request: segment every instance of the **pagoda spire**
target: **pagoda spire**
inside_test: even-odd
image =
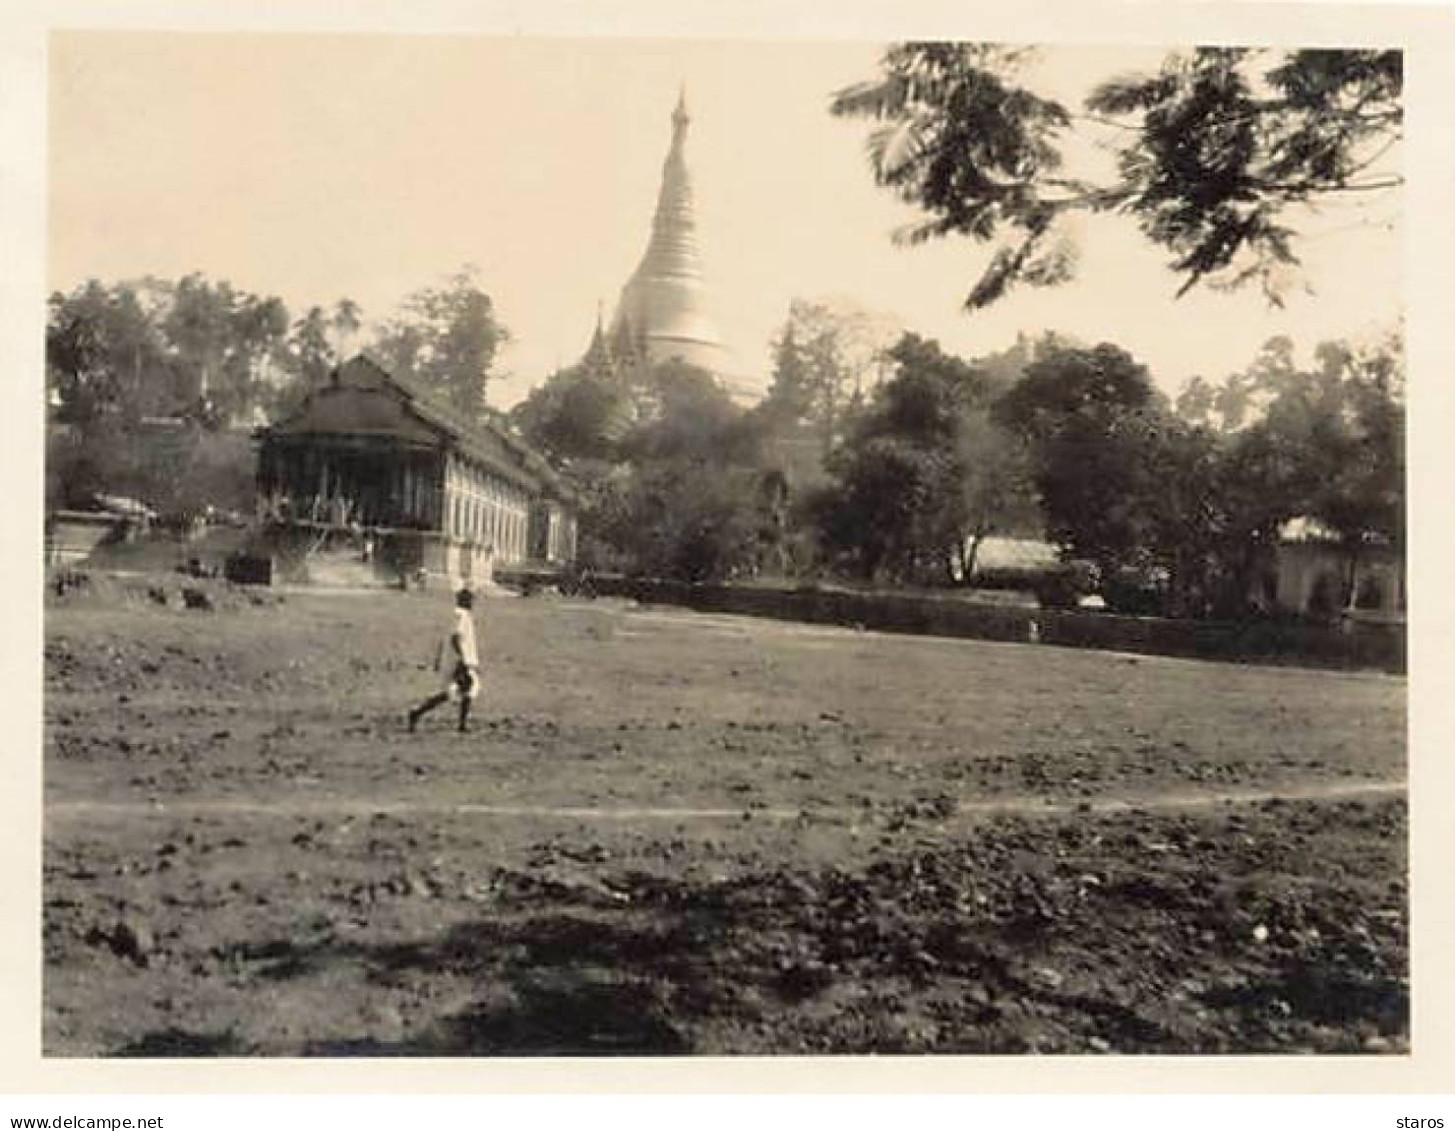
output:
[[[673,128],[671,146],[664,164],[652,236],[641,267],[663,276],[677,275],[697,279],[701,278],[700,255],[696,235],[695,206],[692,183],[686,160],[686,141],[691,119],[686,107],[684,88],[672,115]]]
[[[610,376],[614,367],[614,358],[604,328],[602,303],[598,299],[596,322],[590,344],[582,360],[582,364],[588,373],[605,378]]]
[[[639,340],[649,363],[676,357],[711,370],[718,368],[721,357],[721,339],[708,314],[697,229],[693,186],[685,152],[691,119],[683,85],[671,117],[672,137],[665,161],[650,238],[642,260],[624,288],[613,325],[613,334]]]

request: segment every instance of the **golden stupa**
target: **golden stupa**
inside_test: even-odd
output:
[[[611,343],[614,354],[651,365],[676,358],[714,373],[721,373],[725,357],[723,342],[709,314],[698,240],[691,179],[686,161],[685,146],[690,119],[683,92],[672,115],[672,142],[664,164],[660,190],[649,243],[640,263],[623,288],[612,324]]]

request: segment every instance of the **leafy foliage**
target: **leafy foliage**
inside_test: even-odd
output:
[[[845,422],[820,485],[784,473],[783,444],[812,433],[812,423],[794,414],[795,328],[779,340],[777,393],[746,414],[708,376],[685,367],[665,367],[618,394],[631,400],[633,421],[598,463],[578,456],[573,465],[590,487],[582,526],[593,563],[625,570],[695,580],[823,568],[900,583],[946,584],[973,576],[981,540],[994,532],[1042,533],[1062,549],[1064,569],[1016,579],[1051,604],[1073,601],[1092,577],[1114,609],[1187,615],[1243,613],[1285,521],[1301,514],[1319,519],[1356,548],[1370,538],[1400,539],[1403,498],[1402,364],[1396,338],[1371,349],[1321,346],[1312,369],[1300,368],[1287,341],[1271,341],[1245,372],[1188,387],[1174,409],[1137,360],[1115,345],[1084,346],[1050,334],[970,364],[908,334],[882,355],[892,372]]]
[[[758,476],[752,469],[740,467],[715,467],[704,462],[675,458],[648,464],[637,470],[630,501],[631,534],[628,544],[636,571],[693,582],[719,580],[752,571],[756,564],[760,529]]]
[[[942,579],[971,572],[978,541],[1025,504],[1028,488],[1018,446],[990,419],[988,408],[995,385],[987,376],[961,360],[942,353],[937,344],[907,333],[887,354],[897,370],[881,387],[830,464],[837,484],[820,498],[819,512],[825,543],[840,552],[865,577],[884,575],[900,580]]]
[[[1394,336],[1359,350],[1340,343],[1325,343],[1316,350],[1313,369],[1298,368],[1288,339],[1272,339],[1247,370],[1212,388],[1212,400],[1227,405],[1226,389],[1236,389],[1237,411],[1217,416],[1205,427],[1216,449],[1211,476],[1223,514],[1218,548],[1223,573],[1235,595],[1246,594],[1261,551],[1273,543],[1284,523],[1294,518],[1310,518],[1322,524],[1354,555],[1368,540],[1403,543],[1405,498],[1403,360],[1399,339]]]
[[[1219,383],[1191,382],[1173,411],[1153,389],[1144,370],[1116,347],[1054,349],[1041,355],[996,406],[996,415],[1029,444],[1049,536],[1068,556],[1096,563],[1104,592],[1112,603],[1185,615],[1241,615],[1257,597],[1257,582],[1288,520],[1303,517],[1322,523],[1353,556],[1370,540],[1402,543],[1404,500],[1402,358],[1397,337],[1360,350],[1329,342],[1317,349],[1313,368],[1300,368],[1288,339],[1270,340],[1248,369]]]
[[[555,373],[535,389],[510,414],[529,441],[560,459],[569,461],[609,459],[617,455],[619,445],[635,422],[636,410],[630,392],[624,385],[604,378],[579,365]]]
[[[183,389],[199,410],[219,421],[245,419],[267,400],[269,369],[281,359],[289,322],[286,306],[276,297],[263,298],[237,291],[227,281],[213,283],[197,273],[185,277],[170,288],[170,300],[160,320],[160,330],[171,346]]]
[[[664,460],[694,460],[712,463],[751,463],[755,447],[743,412],[712,374],[676,359],[653,366],[639,395],[637,427],[623,441],[623,449],[631,460],[642,463]]]
[[[1052,286],[1073,277],[1077,254],[1064,221],[1073,214],[1121,211],[1135,218],[1146,237],[1169,253],[1171,268],[1183,277],[1179,295],[1204,281],[1232,287],[1258,280],[1271,302],[1279,303],[1284,277],[1297,262],[1290,210],[1344,194],[1394,188],[1401,179],[1379,163],[1401,137],[1402,58],[1398,50],[1268,50],[1210,47],[1169,54],[1156,75],[1111,77],[1089,94],[1083,114],[1034,92],[1023,78],[1029,52],[981,43],[906,43],[891,48],[882,59],[880,78],[841,90],[832,101],[833,113],[874,121],[867,148],[875,179],[930,217],[900,234],[911,244],[956,233],[1000,245],[966,299],[967,309],[985,308],[1017,285]],[[1108,126],[1117,156],[1117,178],[1100,184],[1064,175],[1064,150],[1071,131],[1093,131]]]
[[[512,413],[526,437],[568,464],[586,499],[581,516],[583,562],[588,566],[689,581],[713,580],[755,572],[775,551],[783,533],[775,494],[764,489],[766,474],[759,461],[760,419],[743,412],[711,374],[676,359],[645,368],[601,366],[589,360],[553,376]]]
[[[1057,346],[1042,352],[996,407],[997,416],[1026,441],[1049,537],[1069,559],[1092,562],[1103,594],[1114,608],[1135,611],[1201,612],[1211,602],[1227,519],[1227,500],[1221,493],[1219,453],[1208,430],[1180,418],[1154,388],[1147,370],[1121,349],[1105,344],[1092,348]]]
[[[1153,479],[1151,460],[1167,421],[1146,369],[1120,348],[1105,344],[1089,349],[1072,348],[1052,351],[1028,365],[1023,377],[997,404],[997,417],[1028,441],[1035,480],[1044,510],[1048,535],[1073,557],[1094,561],[1107,576],[1125,565],[1134,565],[1149,541],[1146,498]]]
[[[57,419],[85,430],[98,429],[105,421],[135,421],[144,416],[181,407],[169,346],[158,327],[145,310],[135,288],[124,284],[110,289],[93,279],[69,295],[53,294],[49,303],[46,347],[48,391],[57,406]]]
[[[826,456],[843,436],[854,411],[862,405],[867,389],[875,383],[886,349],[900,332],[893,320],[840,298],[811,301],[796,299],[791,303],[789,314],[774,343],[774,374],[761,414],[770,427],[808,426],[817,434],[821,453]]]
[[[498,350],[510,339],[507,331],[498,319],[490,296],[479,287],[477,269],[467,265],[448,279],[443,286],[421,288],[405,300],[399,313],[382,327],[373,346],[390,370],[434,391],[467,419],[477,419],[485,414],[487,387]]]
[[[47,333],[47,383],[55,414],[47,459],[48,496],[56,505],[87,506],[97,493],[132,494],[163,510],[247,509],[251,493],[252,454],[246,443],[230,443],[224,433],[289,409],[339,360],[332,343],[341,319],[358,327],[358,307],[344,299],[331,319],[316,307],[292,325],[283,301],[192,274],[174,282],[156,279],[105,284],[95,279],[50,300]]]

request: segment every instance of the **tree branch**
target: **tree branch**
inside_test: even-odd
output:
[[[1391,175],[1383,179],[1358,183],[1328,183],[1314,180],[1289,183],[1268,183],[1264,187],[1270,191],[1292,194],[1365,192],[1382,191],[1403,186],[1404,178],[1399,175]]]
[[[1101,125],[1127,132],[1142,133],[1146,128],[1142,125],[1123,122],[1097,115],[1079,113],[1070,115],[1074,119]]]

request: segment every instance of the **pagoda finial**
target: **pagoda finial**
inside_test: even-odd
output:
[[[685,130],[691,119],[687,106],[685,80],[679,84],[679,97],[672,115],[672,120],[674,128],[674,134],[680,135]]]
[[[584,368],[594,376],[603,377],[610,373],[614,360],[613,352],[606,336],[603,319],[602,303],[598,300],[596,325],[588,348],[582,359]]]

